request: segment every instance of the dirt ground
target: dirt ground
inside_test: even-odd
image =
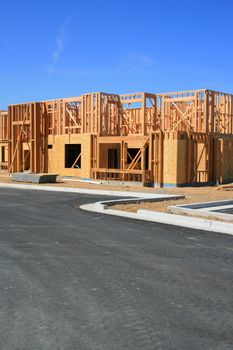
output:
[[[104,182],[100,184],[98,180],[96,183],[90,182],[85,182],[77,181],[77,179],[64,179],[61,177],[59,175],[56,183],[38,184],[36,185],[47,186],[63,187],[74,188],[83,188],[99,190],[105,190],[136,192],[152,192],[150,193],[156,192],[157,194],[157,189],[148,187],[143,187],[140,185],[133,185],[123,184],[119,182],[111,183]],[[7,174],[7,172],[3,171],[1,172],[0,173],[0,182],[3,183],[21,184],[24,182],[18,182],[12,181],[10,175]]]
[[[211,201],[229,199],[233,199],[233,190],[227,190],[222,186],[215,187],[215,186],[196,187],[174,188],[157,188],[143,187],[139,185],[129,185],[117,183],[105,183],[97,184],[82,182],[78,182],[73,179],[68,179],[68,181],[63,180],[60,177],[60,182],[53,184],[41,184],[44,185],[59,187],[80,188],[95,189],[104,190],[125,191],[132,192],[130,191],[140,192],[159,193],[184,195],[186,199],[176,200],[171,200],[160,202],[147,202],[136,204],[130,204],[118,205],[111,207],[112,209],[128,211],[135,212],[139,209],[151,210],[154,211],[169,212],[168,206],[189,203]],[[0,173],[0,182],[7,183],[16,183],[11,180],[10,176],[5,173]]]
[[[205,187],[196,187],[176,188],[172,188],[160,190],[161,192],[169,194],[175,194],[184,195],[186,199],[175,200],[171,200],[160,202],[147,202],[136,204],[116,205],[110,208],[112,209],[121,210],[132,212],[135,212],[140,209],[156,211],[165,212],[169,212],[168,206],[188,203],[203,202],[228,199],[233,199],[233,190],[227,190],[222,186],[215,187],[207,186]]]

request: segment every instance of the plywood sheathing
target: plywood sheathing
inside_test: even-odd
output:
[[[51,134],[48,138],[48,144],[53,147],[48,149],[48,173],[56,173],[69,176],[76,176],[86,178],[91,178],[91,134],[79,134],[77,135],[57,135],[53,137]],[[69,144],[81,144],[81,168],[65,168],[65,145]]]
[[[231,156],[232,148],[229,144],[233,136],[233,96],[225,93],[207,90],[191,90],[193,91],[173,92],[156,95],[144,92],[120,95],[99,92],[86,94],[76,97],[9,106],[8,128],[2,127],[3,133],[8,133],[9,153],[8,171],[22,171],[28,169],[32,172],[47,171],[70,175],[127,181],[153,182],[159,185],[165,183],[174,185],[198,182],[228,181],[231,177]],[[64,168],[64,146],[69,143],[80,143],[82,148],[82,169]],[[119,156],[119,169],[108,169],[108,153],[111,148],[117,148]],[[129,165],[128,152],[129,148],[138,148],[138,153]],[[228,142],[219,140],[224,136],[228,137]],[[47,148],[48,141],[54,148]]]
[[[196,183],[221,183],[233,180],[233,146],[233,137],[226,136],[218,134],[193,133],[189,134],[182,132],[176,133],[165,133],[164,140],[164,153],[163,157],[164,165],[164,183],[172,185]]]
[[[217,159],[216,170],[218,175],[217,177],[220,183],[228,182],[232,181],[233,169],[233,138],[227,138],[222,137],[215,141],[217,141]]]

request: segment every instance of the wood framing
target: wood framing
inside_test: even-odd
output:
[[[118,95],[104,92],[87,93],[76,97],[42,101],[9,106],[8,113],[0,111],[0,144],[8,142],[8,169],[9,173],[28,170],[33,173],[38,172],[58,172],[62,175],[69,175],[104,180],[137,181],[146,184],[154,183],[159,186],[167,185],[171,186],[195,183],[210,183],[228,181],[231,177],[233,126],[233,95],[210,90],[193,90],[189,91],[161,93],[156,94],[145,92]]]
[[[233,134],[233,95],[215,91],[207,90],[194,90],[192,91],[174,92],[170,93],[160,94],[157,95],[158,107],[157,109],[158,113],[158,119],[160,122],[160,128],[164,131],[182,131],[193,132],[214,133]]]
[[[9,112],[0,110],[0,142],[7,141],[8,139],[8,118],[7,120],[8,116],[8,113]]]
[[[137,93],[135,94],[128,94],[120,95],[120,97],[122,108],[122,114],[121,135],[135,134],[148,135],[152,131],[156,130],[157,126],[156,113],[156,95],[147,93]]]
[[[31,173],[43,173],[47,171],[46,167],[47,147],[48,120],[46,116],[45,105],[44,103],[38,103],[32,103],[17,105],[10,105],[8,111],[8,172],[19,172],[30,169]],[[29,166],[25,167],[27,163]]]
[[[137,140],[131,136],[121,136],[111,137],[111,140],[107,137],[96,136],[98,137],[93,137],[92,146],[93,161],[92,176],[95,179],[117,180],[122,181],[137,181],[145,183],[149,183],[151,179],[151,170],[146,166],[145,153],[149,148],[149,137],[137,137]],[[108,159],[108,150],[118,150],[118,155],[119,159],[116,163],[116,168],[111,168]],[[133,156],[129,154],[129,149],[134,151]],[[102,155],[102,159],[100,159],[100,155]]]

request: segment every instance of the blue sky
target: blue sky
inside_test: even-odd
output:
[[[102,91],[120,93],[143,91],[158,92],[203,88],[208,88],[233,93],[233,0],[214,1],[206,0],[189,1],[175,0],[158,1],[154,0],[134,1],[93,0],[85,1],[75,0],[58,1],[9,0],[1,2],[0,39],[0,108],[6,108],[7,104],[61,97],[76,96],[85,92]]]

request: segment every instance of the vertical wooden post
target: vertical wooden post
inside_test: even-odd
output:
[[[159,162],[159,182],[161,188],[163,185],[163,160],[164,156],[163,152],[164,142],[163,132],[161,131],[159,134],[159,160],[158,158]]]
[[[57,134],[60,135],[61,133],[61,102],[59,99],[57,102],[56,100],[57,108],[56,112],[57,116],[57,121],[58,129]]]
[[[192,143],[193,143],[192,139],[191,134],[188,134],[188,175],[187,182],[189,185],[192,181],[193,173],[193,165],[192,148]]]
[[[215,123],[215,115],[214,111],[215,107],[215,94],[212,90],[211,95],[211,131],[210,129],[211,133],[214,133],[216,128]]]
[[[40,172],[41,155],[40,142],[40,105],[39,103],[35,103],[35,107],[34,120],[35,120],[34,124],[35,132],[34,130],[35,138],[35,172],[38,173]]]
[[[82,95],[82,98],[80,106],[80,111],[81,127],[81,133],[85,132],[84,131],[84,121],[85,105],[85,96],[87,95]]]
[[[153,149],[152,144],[153,146],[153,134],[154,133],[150,132],[149,137],[148,153],[148,169],[151,173],[152,167],[152,163]]]
[[[207,144],[208,150],[208,182],[213,182],[214,180],[214,168],[213,170],[214,162],[213,145],[213,136],[214,135],[210,134],[208,136],[208,146]]]
[[[36,104],[32,103],[30,105],[30,171],[31,173],[35,172],[35,145],[34,122],[35,105]]]
[[[145,180],[145,153],[146,145],[143,145],[142,149],[141,147],[141,162],[142,178],[142,182],[144,186]]]
[[[220,141],[220,152],[221,156],[220,160],[221,158],[220,163],[220,184],[222,184],[224,180],[224,141],[222,138]]]
[[[64,100],[62,102],[62,111],[61,116],[62,130],[62,134],[64,135],[66,131],[65,130],[66,114],[67,113],[66,110],[66,104]]]
[[[146,119],[145,121],[146,117],[146,100],[145,93],[142,93],[142,99],[141,116],[141,126],[142,130],[141,131],[142,135],[145,135],[146,133]]]
[[[100,164],[100,149],[99,138],[100,137],[96,136],[96,144],[97,142],[96,148],[96,152],[97,150],[96,155],[96,165],[99,170]]]
[[[124,140],[121,140],[120,147],[120,155],[121,159],[120,162],[120,166],[122,173],[122,179],[124,182],[125,178],[125,174],[124,176],[125,172],[125,145]]]
[[[13,106],[9,106],[8,109],[8,172],[12,172],[11,171],[10,167],[12,163],[12,136],[13,132],[12,127],[13,129],[12,122],[12,110]]]
[[[233,134],[233,97],[232,95],[230,101],[231,99],[230,117],[231,115],[230,122],[230,133]]]
[[[153,150],[153,176],[152,174],[154,185],[157,185],[156,169],[156,149],[157,135],[157,131],[156,131],[153,136],[154,136],[153,139],[153,146],[152,144]]]
[[[193,171],[192,182],[197,182],[197,169],[198,171],[197,166],[197,142],[196,137],[195,135],[193,142]]]
[[[94,97],[92,94],[90,109],[91,110],[90,117],[89,129],[89,133],[93,133],[94,131],[94,119],[93,121],[94,115]]]
[[[44,103],[42,104],[41,104],[43,116],[43,128],[42,132],[43,136],[43,149],[44,147],[43,154],[44,152],[43,167],[42,172],[48,173],[48,134],[49,122],[47,113],[46,104]],[[63,112],[66,113],[66,110]],[[64,120],[64,124],[65,126],[65,122]]]
[[[195,100],[194,104],[195,102],[195,106],[194,109],[195,107],[194,116],[194,127],[196,131],[198,127],[198,94],[196,91],[195,96]]]
[[[205,105],[204,120],[204,132],[207,133],[208,133],[209,129],[208,131],[209,119],[209,92],[207,89],[205,92]]]

